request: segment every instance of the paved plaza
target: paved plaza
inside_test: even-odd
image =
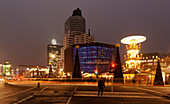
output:
[[[98,89],[97,84],[93,83],[94,84],[78,84],[76,85],[75,83],[71,85],[67,84],[61,84],[60,82],[60,85],[54,82],[53,83],[43,82],[40,83],[40,87],[38,89],[36,84],[27,84],[22,82],[22,84],[18,82],[8,82],[10,83],[4,85],[5,87],[1,86],[1,92],[0,103],[3,104],[113,104],[164,104],[170,104],[170,101],[167,95],[170,93],[170,87],[168,86],[144,86],[126,85],[114,84],[113,88],[113,92],[111,92],[111,85],[107,85],[105,86],[103,95],[98,96]],[[4,90],[7,89],[9,90]]]

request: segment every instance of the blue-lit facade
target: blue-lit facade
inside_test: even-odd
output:
[[[88,44],[79,44],[78,53],[79,51],[79,57],[81,69],[81,71],[89,73],[94,73],[97,68],[99,72],[100,73],[109,72],[110,68],[110,64],[114,61],[114,57],[116,53],[116,47],[113,45],[106,44],[102,43],[92,43]],[[74,47],[77,45],[75,45],[73,46],[72,47],[73,53],[72,57],[73,61],[72,62],[74,66],[75,55],[76,53],[76,48]],[[72,51],[70,51],[69,54],[71,54],[70,52]],[[71,68],[71,67],[68,68],[72,69]],[[67,66],[67,64],[65,65]],[[69,67],[67,67],[65,67],[67,68]]]

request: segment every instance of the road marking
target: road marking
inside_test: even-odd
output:
[[[76,86],[72,94],[68,100],[66,104],[69,104],[71,100],[73,95],[75,92],[77,88],[77,86]]]
[[[31,95],[27,97],[13,104],[18,104],[23,102],[34,97],[34,95]],[[39,91],[43,91],[47,88],[49,87],[47,86],[45,87],[41,90]]]
[[[162,92],[160,92],[148,89],[136,87],[138,89],[148,91],[156,93],[162,94]]]
[[[47,88],[49,87],[47,86],[40,91],[43,91]]]
[[[48,85],[54,86],[58,85],[69,86],[67,85],[72,86],[97,86],[97,84],[71,84],[73,83],[67,84],[59,84],[61,83],[57,84],[44,84],[46,83],[40,85],[45,85],[50,86]]]
[[[114,93],[108,92],[103,92],[103,96],[98,96],[98,95],[97,91],[76,91],[74,95],[74,96],[87,97],[114,97],[118,98],[116,97],[124,98],[122,97],[127,98],[159,98],[160,99],[161,98],[162,100],[162,97],[155,96],[148,94],[144,92],[112,92]]]
[[[31,96],[29,96],[13,104],[18,104],[23,102],[34,97],[32,94]]]
[[[142,95],[143,94],[147,94],[144,92],[103,92],[103,94],[111,95],[116,94],[131,94],[129,95],[135,94]],[[79,93],[79,94],[83,93],[88,94],[88,93],[93,94],[97,94],[99,92],[97,91],[77,91],[74,93]]]
[[[15,93],[4,97],[0,97],[0,99],[2,99],[16,95],[22,93],[26,92],[35,88],[37,87],[33,87],[31,88],[17,93]]]
[[[97,95],[84,94],[74,94],[74,96],[78,96],[87,97],[112,97],[125,98],[150,98],[148,99],[152,98],[156,98],[154,99],[158,98],[162,98],[163,97],[151,96],[136,96],[122,95],[105,95],[99,96],[96,94]]]

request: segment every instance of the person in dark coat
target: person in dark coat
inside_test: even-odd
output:
[[[100,91],[102,96],[103,92],[103,88],[105,87],[105,84],[103,79],[102,76],[100,80],[99,78],[98,85],[98,89],[99,87],[98,92],[98,97],[100,95]]]

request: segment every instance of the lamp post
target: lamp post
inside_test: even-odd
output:
[[[63,75],[63,69],[61,68],[59,73],[60,73],[61,78]]]
[[[98,47],[97,49],[97,58],[96,62],[97,60],[96,65],[96,71],[95,69],[96,78],[98,78],[99,73],[100,69],[99,71],[99,67],[98,64],[102,64],[98,62],[101,62],[101,58],[99,61],[99,55],[102,56],[103,56],[103,50],[100,50],[100,55],[98,52]],[[100,73],[101,73],[102,72],[100,72]]]
[[[52,77],[52,66],[51,65],[52,63],[50,61],[49,66],[50,66],[49,69],[49,77]]]
[[[37,66],[37,77],[39,77],[39,66]]]

